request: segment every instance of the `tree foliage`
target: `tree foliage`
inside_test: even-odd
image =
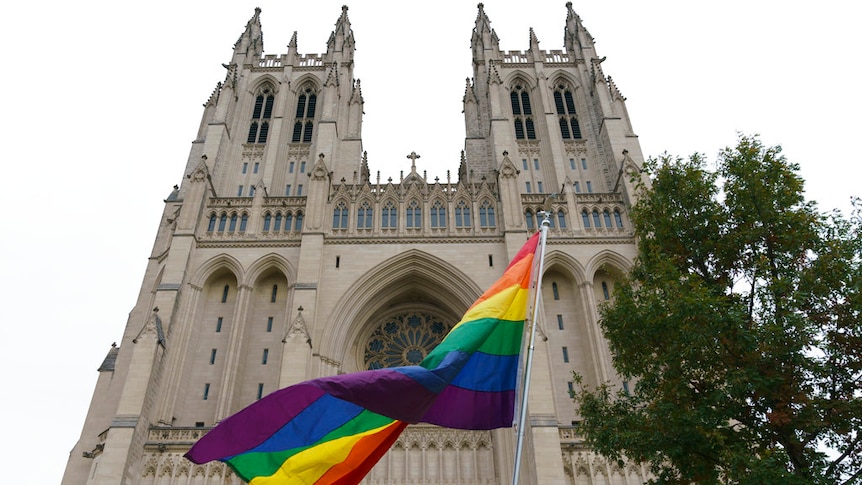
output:
[[[619,376],[635,385],[628,394],[607,383],[594,390],[581,385],[575,397],[583,418],[583,433],[594,450],[608,457],[648,463],[660,483],[862,483],[862,226],[858,200],[849,219],[838,213],[818,214],[815,204],[806,201],[798,167],[785,159],[779,147],[765,147],[756,136],[740,136],[737,146],[720,151],[716,170],[710,170],[704,158],[696,154],[687,159],[664,156],[647,164],[652,186],[644,189],[631,215],[639,239],[638,257],[630,274],[615,290],[613,302],[602,308],[602,324]]]

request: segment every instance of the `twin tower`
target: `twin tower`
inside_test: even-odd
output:
[[[598,305],[612,297],[615,280],[631,266],[636,248],[628,212],[636,197],[635,184],[643,158],[620,91],[604,72],[592,38],[568,3],[562,50],[542,51],[533,32],[526,51],[503,51],[481,3],[471,38],[473,75],[464,92],[465,140],[461,160],[454,160],[447,180],[428,180],[414,168],[398,182],[372,176],[362,146],[363,96],[354,76],[354,36],[345,6],[322,54],[300,54],[294,33],[285,55],[265,55],[258,8],[235,44],[224,78],[208,98],[180,185],[168,196],[136,304],[130,313],[120,345],[111,348],[103,362],[86,422],[66,468],[63,484],[240,484],[241,480],[220,462],[197,466],[181,457],[191,444],[222,419],[272,391],[311,378],[374,368],[417,364],[501,272],[529,235],[538,230],[540,211],[551,215],[540,324],[531,389],[524,484],[643,483],[646,474],[640,465],[609,462],[585,449],[578,433],[579,413],[570,398],[574,370],[589,384],[629,385],[616,377],[598,322]],[[409,427],[363,482],[371,484],[505,484],[511,480],[514,431],[462,431],[417,424]]]

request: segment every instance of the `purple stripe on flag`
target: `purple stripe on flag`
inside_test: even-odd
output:
[[[337,398],[354,403],[376,413],[395,419],[416,424],[438,395],[411,377],[394,369],[379,369],[316,379],[311,383]]]
[[[511,426],[514,418],[515,394],[514,390],[499,392],[488,392],[468,390],[450,385],[442,392],[429,410],[422,416],[421,421],[445,427],[461,429],[491,429]]]
[[[257,401],[236,414],[227,418],[207,434],[208,439],[201,439],[187,454],[196,463],[202,463],[236,455],[260,445],[314,402],[326,394],[320,389],[309,381],[274,392],[265,399]]]

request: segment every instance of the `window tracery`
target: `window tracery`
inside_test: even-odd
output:
[[[532,140],[536,138],[535,128],[533,119],[529,94],[522,83],[516,83],[512,88],[510,94],[510,98],[513,115],[516,140],[528,139]]]
[[[336,206],[333,212],[333,229],[346,229],[348,226],[348,209],[344,201],[340,201]]]
[[[554,100],[559,122],[561,133],[563,139],[581,139],[582,137],[571,89],[564,83],[559,83],[554,90]]]
[[[266,143],[269,127],[269,120],[271,119],[274,102],[274,96],[271,89],[265,88],[256,98],[247,139],[247,143],[257,143],[261,144]]]
[[[418,365],[432,349],[438,345],[453,326],[439,316],[423,311],[408,311],[397,314],[385,319],[372,333],[368,338],[364,348],[364,364],[367,369],[376,369],[412,365]]]
[[[312,86],[307,85],[300,90],[300,95],[298,96],[296,113],[294,127],[291,141],[294,143],[310,143],[312,138],[314,120],[316,108],[316,93]]]
[[[421,207],[417,201],[413,199],[409,204],[406,210],[406,227],[411,228],[421,228],[422,224],[421,219]]]
[[[471,219],[470,208],[468,204],[462,199],[457,204],[455,210],[455,219],[456,227],[461,228],[469,228],[471,225]]]
[[[480,207],[479,211],[480,219],[480,226],[484,228],[496,227],[495,214],[493,205],[487,200],[485,200]]]
[[[385,205],[383,206],[382,211],[381,227],[383,228],[392,229],[397,228],[397,209],[392,201],[387,201]]]
[[[371,229],[373,222],[373,209],[367,201],[364,201],[359,207],[357,213],[357,228],[362,229]]]
[[[430,210],[431,220],[431,228],[442,228],[446,227],[446,209],[440,200],[435,201]]]

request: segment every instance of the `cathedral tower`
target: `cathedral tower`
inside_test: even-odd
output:
[[[528,236],[538,229],[540,211],[552,215],[543,295],[544,309],[531,393],[527,459],[523,483],[562,484],[600,476],[638,484],[644,477],[641,467],[610,465],[583,448],[577,434],[578,414],[569,397],[573,369],[592,384],[616,380],[597,320],[599,303],[611,298],[615,279],[630,266],[636,250],[627,211],[636,198],[631,179],[644,161],[618,88],[604,73],[591,36],[568,3],[563,49],[544,51],[532,30],[525,51],[503,51],[481,3],[471,38],[473,78],[467,80],[464,97],[465,147],[446,180],[429,181],[413,167],[400,181],[372,180],[361,142],[363,101],[359,80],[353,79],[355,43],[347,8],[343,8],[322,54],[300,54],[295,32],[284,55],[265,54],[258,8],[236,42],[223,79],[208,98],[180,185],[168,196],[140,292],[119,345],[109,349],[80,439],[71,453],[63,483],[234,484],[241,481],[220,462],[198,467],[181,457],[191,444],[219,421],[272,391],[310,378],[374,368],[418,363],[497,277]],[[500,484],[510,481],[514,440],[513,430],[459,431],[417,424],[408,428],[365,481],[377,484],[425,483]]]

